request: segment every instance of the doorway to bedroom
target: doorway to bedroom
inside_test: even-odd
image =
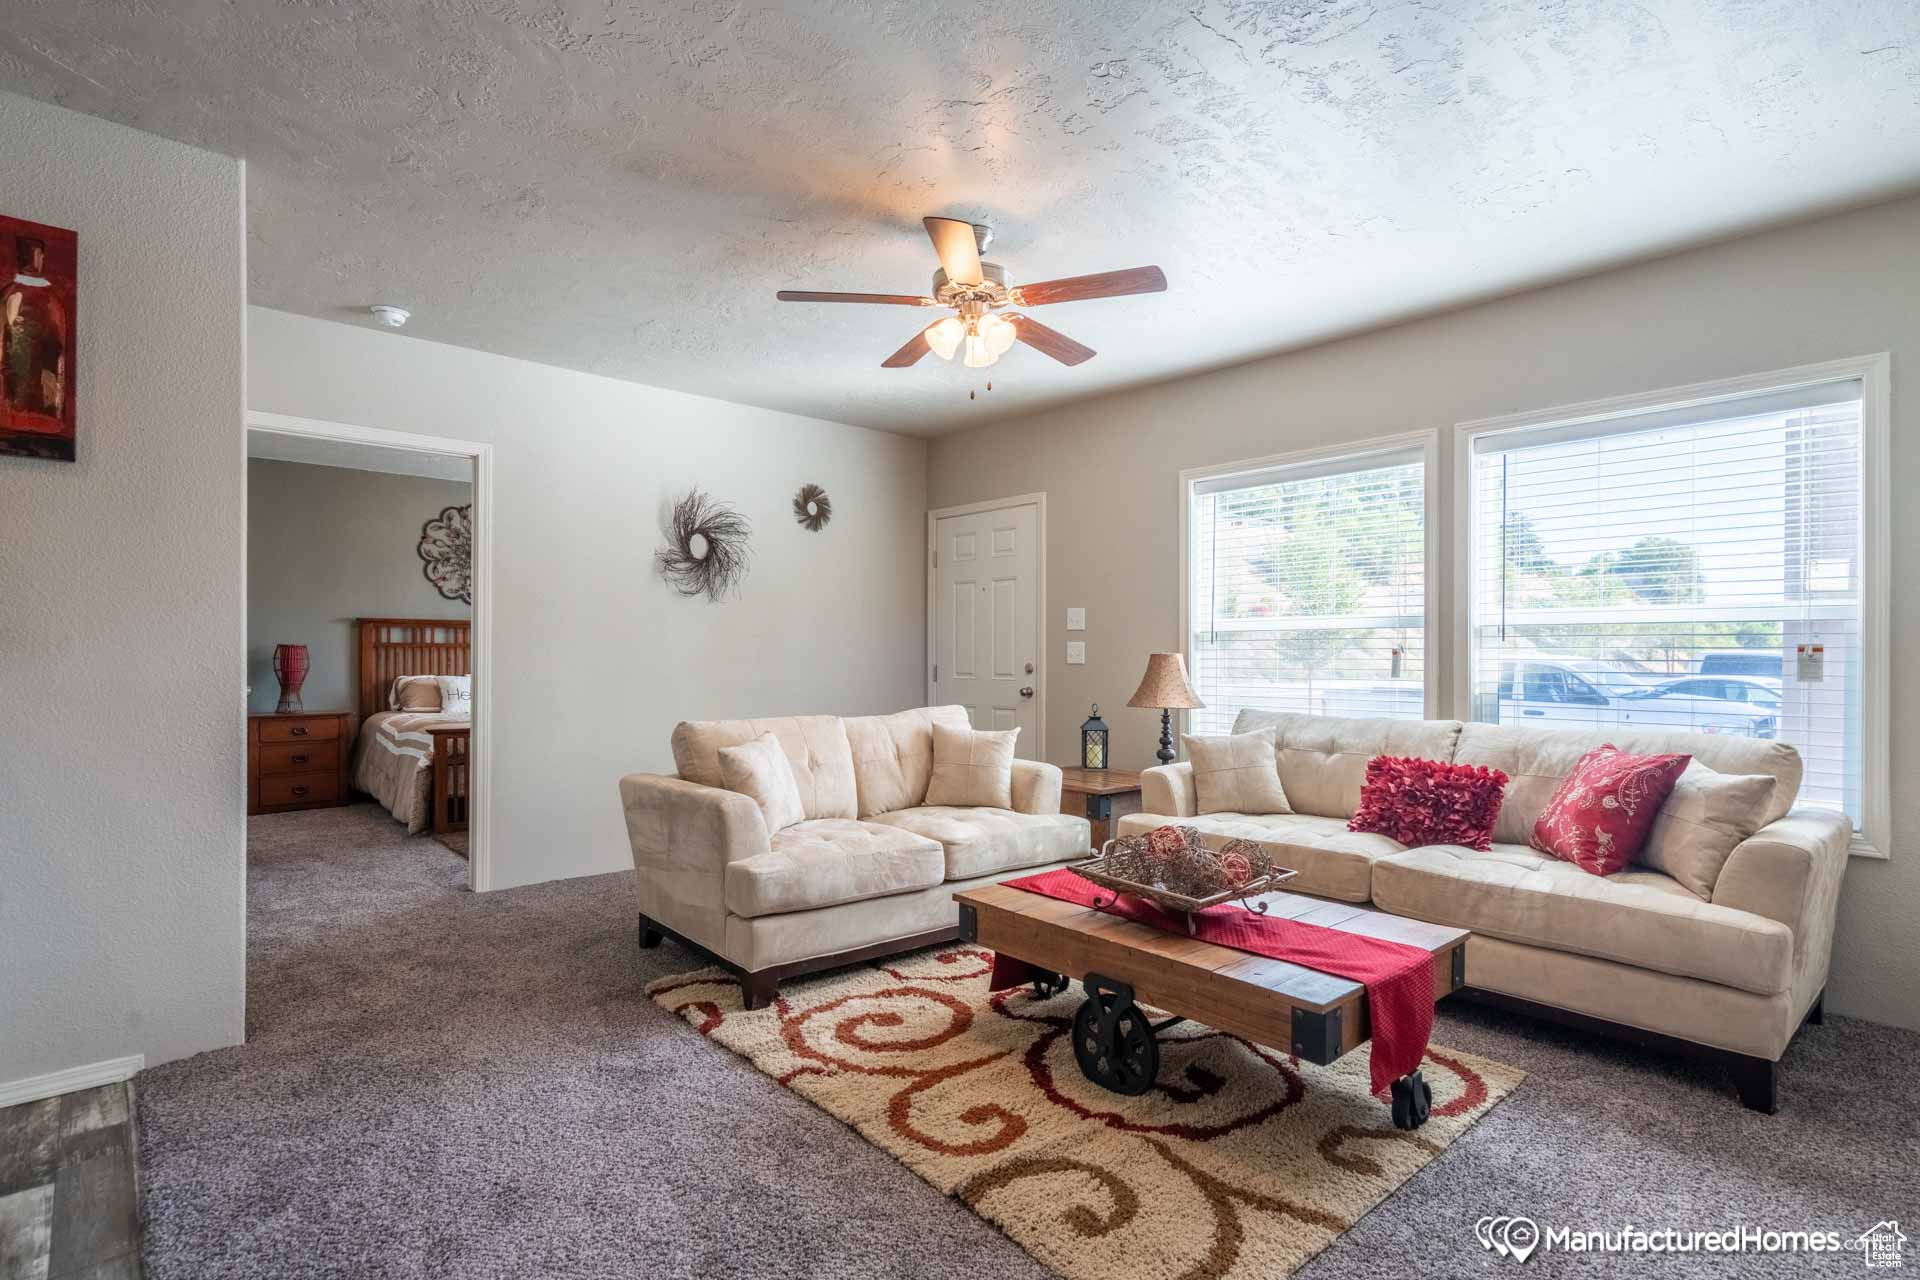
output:
[[[253,413],[247,433],[246,696],[248,851],[250,897],[333,893],[368,871],[418,881],[415,891],[488,888],[486,777],[484,446]]]

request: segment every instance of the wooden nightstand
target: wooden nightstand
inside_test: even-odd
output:
[[[265,814],[347,804],[350,800],[351,714],[346,712],[251,713],[248,718],[248,814]]]
[[[1098,853],[1104,843],[1114,836],[1116,819],[1142,810],[1140,772],[1120,769],[1090,770],[1077,767],[1062,767],[1062,802],[1061,813],[1087,817],[1092,829],[1092,852]]]

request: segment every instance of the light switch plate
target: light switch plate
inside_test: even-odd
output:
[[[1082,608],[1070,608],[1066,609],[1066,629],[1070,631],[1086,631],[1086,610]]]
[[[1069,641],[1066,646],[1067,650],[1066,662],[1071,665],[1083,665],[1086,660],[1086,646],[1084,642],[1078,641]]]

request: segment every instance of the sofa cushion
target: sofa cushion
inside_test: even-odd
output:
[[[1267,815],[1241,813],[1179,817],[1151,814],[1132,814],[1121,819],[1119,832],[1134,836],[1168,824],[1195,828],[1203,834],[1246,839],[1260,843],[1279,866],[1299,872],[1279,887],[1284,890],[1357,903],[1370,900],[1372,867],[1376,859],[1402,851],[1405,846],[1381,834],[1349,832],[1343,819],[1301,814]]]
[[[1507,778],[1503,773],[1477,766],[1452,764],[1416,757],[1376,756],[1367,766],[1360,805],[1347,824],[1350,831],[1377,832],[1408,845],[1455,842],[1475,849],[1489,849]]]
[[[1695,761],[1687,768],[1659,812],[1637,861],[1671,876],[1700,897],[1711,900],[1720,872],[1736,847],[1758,830],[1774,780],[1764,775],[1723,775]]]
[[[925,798],[929,805],[978,806],[1010,809],[1012,805],[1012,765],[1020,728],[1002,731],[978,730],[940,724],[933,727],[934,758]]]
[[[1455,845],[1428,846],[1381,858],[1372,867],[1373,902],[1382,910],[1515,942],[1597,957],[1764,994],[1786,991],[1792,974],[1792,934],[1784,925],[1747,912],[1706,903],[1665,874],[1639,868],[1603,878],[1519,844],[1496,843],[1490,852],[1478,852]]]
[[[956,880],[1086,857],[1089,852],[1090,831],[1086,819],[1060,814],[1028,814],[1002,808],[921,806],[874,816],[872,823],[894,826],[938,842],[945,850],[945,879]]]
[[[1232,731],[1237,734],[1270,727],[1275,733],[1279,777],[1294,813],[1348,819],[1358,809],[1367,763],[1377,755],[1410,756],[1452,762],[1461,727],[1460,722],[1336,717],[1246,709],[1239,712]]]
[[[772,733],[790,760],[801,795],[803,811],[807,819],[856,817],[858,810],[853,759],[844,723],[838,716],[819,715],[745,720],[680,722],[673,731],[671,745],[680,778],[712,787],[725,787],[718,757],[719,749],[750,743],[764,733]]]
[[[940,885],[945,877],[945,858],[941,844],[907,830],[848,819],[822,819],[802,822],[771,835],[770,851],[726,864],[725,903],[734,915],[753,917],[831,906]]]
[[[1677,753],[1643,755],[1625,752],[1607,743],[1585,753],[1551,798],[1532,831],[1529,845],[1536,850],[1571,863],[1594,875],[1615,875],[1636,858],[1675,784],[1692,760],[1689,755]]]
[[[1285,814],[1293,812],[1278,776],[1273,731],[1262,729],[1247,733],[1216,737],[1182,735],[1181,740],[1192,766],[1198,814],[1223,812]]]
[[[748,796],[760,808],[770,834],[804,821],[803,803],[791,764],[775,737],[767,732],[751,743],[722,748],[718,754],[725,789]]]
[[[844,723],[852,754],[857,793],[858,816],[862,818],[923,804],[932,769],[933,749],[932,726],[938,724],[965,729],[970,723],[965,706],[921,707],[888,715],[847,718]]]
[[[1720,773],[1770,776],[1775,782],[1762,816],[1762,826],[1786,814],[1801,785],[1802,765],[1798,751],[1784,743],[1731,736],[1626,730],[1626,725],[1600,730],[1481,724],[1467,724],[1460,733],[1453,761],[1501,769],[1510,779],[1495,835],[1496,842],[1526,844],[1549,800],[1583,754],[1605,742],[1636,754],[1681,753]]]

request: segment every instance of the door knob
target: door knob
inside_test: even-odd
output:
[[[1035,691],[1032,686],[1028,686],[1020,688],[1020,695],[1024,698],[1033,698]]]

